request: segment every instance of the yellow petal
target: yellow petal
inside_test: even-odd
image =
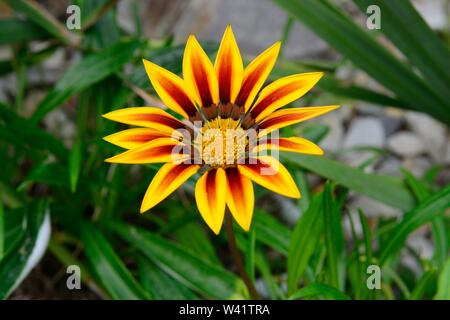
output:
[[[131,149],[139,147],[148,142],[162,137],[170,137],[170,134],[159,131],[153,129],[145,128],[132,128],[115,133],[102,138],[106,141],[110,143],[126,149]]]
[[[255,148],[254,152],[259,152],[270,149],[277,149],[281,151],[293,152],[306,154],[321,155],[323,154],[323,150],[319,146],[312,142],[306,139],[298,137],[289,137],[291,138],[267,139],[262,139],[259,143]]]
[[[163,137],[164,138],[159,138],[146,143],[138,148],[132,149],[105,160],[106,162],[128,164],[160,163],[169,162],[180,162],[189,157],[189,153],[184,151],[185,155],[180,154],[185,150],[181,149],[184,145],[173,138]]]
[[[184,80],[171,72],[147,60],[143,59],[144,66],[147,74],[155,90],[166,106],[170,109],[186,118],[195,114],[197,110],[192,97],[191,98],[185,88],[186,86]]]
[[[240,173],[253,181],[270,190],[288,197],[296,198],[300,198],[300,193],[293,179],[288,171],[279,161],[272,157],[268,156],[260,156],[262,157],[255,158],[256,162],[255,164],[246,164],[238,165],[238,169]]]
[[[223,103],[234,102],[241,87],[243,76],[243,64],[239,49],[234,36],[231,26],[228,25],[224,33],[216,58],[214,68],[215,66],[216,75],[218,80],[220,101]]]
[[[245,68],[241,89],[236,99],[235,103],[240,106],[244,106],[246,111],[249,109],[255,97],[270,73],[276,61],[280,49],[281,43],[277,42],[258,56]]]
[[[212,169],[208,171],[197,181],[195,189],[195,196],[198,208],[205,222],[215,234],[219,234],[223,222],[225,210],[225,201],[227,182],[225,172],[221,167],[217,169]]]
[[[283,109],[276,111],[267,117],[258,124],[258,128],[260,129],[259,137],[263,136],[276,129],[278,129],[301,122],[321,115],[336,109],[340,106],[322,106],[320,107],[312,107],[290,108]]]
[[[213,104],[217,104],[219,100],[218,81],[212,64],[208,57],[196,39],[192,34],[188,39],[185,50],[183,60],[183,76],[189,90],[195,98],[195,100],[200,106],[207,107]]]
[[[251,180],[239,173],[238,169],[235,167],[226,168],[227,179],[228,185],[227,189],[226,202],[229,209],[237,223],[247,232],[250,228],[254,206],[254,197],[253,184]]]
[[[263,89],[260,93],[257,100],[251,110],[253,118],[255,118],[257,122],[269,115],[274,111],[298,99],[310,90],[320,79],[323,75],[322,71],[321,72],[305,73],[284,77],[275,81]]]
[[[151,182],[142,201],[140,212],[142,213],[149,210],[166,198],[199,170],[200,166],[196,165],[183,164],[165,163],[158,171]]]
[[[131,125],[140,126],[150,128],[171,134],[175,130],[185,128],[187,127],[180,121],[160,108],[152,107],[131,107],[112,111],[102,116],[108,119],[114,121]]]

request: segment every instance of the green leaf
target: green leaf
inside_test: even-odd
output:
[[[424,295],[428,290],[429,292],[429,287],[433,285],[436,278],[436,272],[435,270],[431,270],[422,274],[421,278],[419,280],[415,285],[415,287],[409,298],[411,300],[422,300]]]
[[[331,286],[342,289],[344,280],[342,276],[342,271],[344,270],[343,257],[344,241],[341,224],[339,211],[341,206],[334,199],[331,187],[329,183],[326,183],[323,195],[324,224],[325,228],[325,241],[327,253],[327,261],[329,281]]]
[[[9,133],[19,145],[26,145],[37,150],[48,150],[54,154],[60,161],[65,162],[67,158],[67,149],[60,141],[47,132],[37,126],[29,120],[21,117],[11,111],[4,105],[0,103],[0,137],[2,137],[3,128],[5,129],[5,133]],[[5,127],[1,126],[3,121]]]
[[[442,267],[447,257],[449,248],[449,236],[447,230],[446,223],[444,217],[436,217],[432,222],[432,234],[434,241],[435,250],[434,251],[433,258],[436,262],[438,267]],[[410,187],[418,201],[421,202],[425,200],[431,193],[428,189],[425,184],[414,177],[408,170],[402,169],[402,173],[404,174],[406,181],[409,187]]]
[[[215,249],[210,240],[205,232],[205,229],[196,223],[189,223],[184,226],[180,228],[175,231],[176,237],[180,244],[191,250],[192,252],[214,264],[219,263],[219,259],[216,254]],[[185,211],[180,214],[177,219],[181,219],[181,217],[186,215]],[[186,207],[181,207],[184,209]]]
[[[124,224],[120,222],[107,222],[107,226],[125,240],[131,244],[143,254],[154,262],[179,281],[194,290],[208,297],[220,299],[227,299],[240,297],[244,287],[242,281],[233,274],[225,270],[219,265],[212,265],[206,260],[202,259],[179,246],[147,231]]]
[[[191,300],[196,299],[196,295],[186,287],[180,283],[158,267],[158,266],[146,257],[139,255],[137,258],[137,264],[142,285],[148,292],[151,292],[152,298],[158,300]]]
[[[437,293],[434,299],[443,300],[450,300],[450,258],[448,258],[445,264],[440,273],[438,280],[438,288]]]
[[[5,299],[24,279],[39,261],[46,250],[50,235],[50,217],[47,203],[44,201],[37,201],[19,210],[9,212],[5,217],[7,219],[15,219],[11,222],[5,221],[5,227],[7,223],[9,229],[16,228],[14,239],[11,243],[0,263],[0,299]],[[5,240],[5,244],[10,244],[11,238],[8,238],[8,243]]]
[[[273,0],[293,17],[298,19],[319,36],[326,41],[335,49],[349,59],[358,67],[365,71],[377,81],[393,92],[403,101],[408,102],[413,109],[429,113],[440,121],[450,124],[450,114],[447,109],[448,101],[437,96],[428,83],[424,81],[409,68],[386,49],[377,43],[374,38],[366,32],[346,15],[327,0],[318,1],[314,0]]]
[[[74,35],[69,32],[66,27],[52,16],[43,6],[38,3],[33,1],[21,0],[6,0],[9,6],[15,11],[24,13],[28,18],[47,31],[54,36],[66,43],[70,43],[74,41],[73,39]]]
[[[409,104],[397,98],[363,87],[356,85],[351,85],[345,84],[330,77],[325,77],[318,83],[318,87],[330,93],[340,96],[350,98],[355,100],[364,101],[376,104],[382,106],[389,106],[396,107],[404,109],[410,109]]]
[[[100,280],[104,287],[113,299],[120,299],[135,300],[148,298],[145,292],[136,281],[112,248],[108,241],[98,229],[88,222],[80,222],[81,234],[81,238],[83,242],[86,255],[96,276]]]
[[[5,249],[5,232],[6,234],[5,225],[5,217],[3,205],[1,198],[0,199],[0,261],[2,260],[4,255]]]
[[[281,299],[285,298],[283,291],[277,283],[276,278],[275,280],[276,275],[272,274],[269,263],[261,250],[257,250],[255,254],[255,263],[263,278],[268,291],[269,295],[271,299]]]
[[[289,229],[278,221],[278,220],[270,215],[259,209],[255,208],[252,224],[252,228],[255,228],[256,232],[256,239],[261,242],[271,247],[281,253],[287,256],[289,248],[289,241],[291,233]]]
[[[80,140],[81,139],[76,139],[75,143],[69,155],[69,172],[70,188],[73,194],[76,190],[80,173],[82,164],[82,154],[83,146]]]
[[[329,179],[336,183],[346,187],[356,192],[374,199],[396,208],[404,210],[409,210],[414,207],[415,202],[413,197],[397,178],[372,174],[367,174],[363,172],[336,161],[324,157],[286,153],[281,156],[292,163],[309,170],[321,176]]]
[[[406,214],[401,222],[392,230],[387,243],[380,253],[380,264],[384,264],[388,258],[398,251],[401,247],[409,234],[420,226],[433,220],[438,216],[443,215],[444,211],[450,207],[450,185],[439,192],[429,197],[418,206]]]
[[[86,88],[100,81],[118,70],[126,63],[132,60],[134,52],[141,46],[140,41],[124,41],[101,51],[84,58],[78,63],[68,68],[56,85],[40,103],[32,117],[33,122],[39,122],[48,113],[74,95]]]
[[[17,188],[18,191],[22,191],[26,189],[30,185],[34,183],[40,183],[54,186],[58,187],[69,188],[69,181],[67,175],[67,169],[59,163],[51,163],[47,164],[43,163],[44,164],[40,164],[30,172]]]
[[[361,101],[365,101],[382,106],[389,106],[398,107],[404,109],[411,109],[409,103],[402,101],[395,97],[368,88],[346,83],[346,82],[338,80],[329,75],[328,72],[334,72],[336,68],[334,67],[327,71],[327,66],[316,65],[310,66],[302,61],[284,61],[277,64],[269,77],[273,81],[281,77],[296,73],[315,71],[320,70],[327,72],[327,73],[325,77],[323,77],[317,85],[317,88],[339,96]]]
[[[342,292],[334,287],[324,284],[314,283],[300,289],[291,295],[289,296],[289,300],[293,300],[298,299],[316,297],[323,297],[328,299],[339,300],[349,300],[350,298]]]
[[[307,211],[303,213],[297,223],[291,236],[289,250],[287,266],[288,276],[288,290],[289,294],[294,293],[312,255],[317,247],[317,243],[324,226],[323,201],[323,194],[317,194],[313,198]]]
[[[41,40],[49,37],[48,32],[44,29],[35,24],[29,21],[23,21],[16,19],[2,19],[0,22],[0,45],[8,44],[12,44],[25,43],[29,41],[36,40]]]
[[[370,229],[367,218],[364,214],[362,210],[358,210],[358,213],[362,229],[362,232],[364,239],[366,262],[366,269],[368,265],[372,264],[372,255],[373,257],[372,250],[372,237]]]
[[[424,76],[427,79],[436,95],[440,95],[443,100],[450,101],[450,90],[448,85],[450,82],[450,51],[426,23],[421,16],[416,10],[410,1],[372,0],[356,0],[354,1],[364,12],[369,5],[377,5],[382,13],[382,31],[408,59]],[[450,107],[447,103],[447,111]]]

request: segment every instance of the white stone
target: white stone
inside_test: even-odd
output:
[[[433,29],[441,30],[447,27],[448,24],[447,9],[449,5],[447,0],[414,0],[413,4],[416,8],[416,9],[430,26]]]
[[[385,143],[385,135],[383,126],[380,120],[375,117],[360,117],[354,119],[351,123],[344,141],[344,147],[349,148],[353,147],[362,146],[383,147]]]
[[[446,152],[443,161],[444,159],[444,163],[449,164],[450,164],[450,136],[447,140],[446,148]]]
[[[446,129],[443,125],[434,119],[427,115],[422,113],[414,112],[406,112],[405,118],[409,126],[412,131],[418,134],[424,143],[427,153],[431,155],[434,160],[438,162],[441,162],[445,152],[445,145],[447,140]]]
[[[377,169],[377,173],[384,175],[393,176],[403,176],[400,170],[401,165],[402,167],[402,162],[392,157],[389,157],[380,164]]]
[[[419,155],[425,151],[425,145],[418,135],[410,132],[403,131],[394,134],[388,138],[388,148],[393,152],[399,155],[404,156],[410,156],[408,157]]]

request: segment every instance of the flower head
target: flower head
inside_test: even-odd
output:
[[[158,171],[148,187],[141,206],[141,212],[148,211],[168,196],[192,176],[201,173],[194,189],[198,209],[207,224],[217,235],[222,227],[226,205],[238,224],[246,231],[250,228],[254,204],[253,182],[288,197],[299,198],[300,193],[287,169],[273,156],[268,155],[268,151],[278,150],[319,155],[323,153],[317,145],[301,137],[280,138],[275,134],[278,129],[318,116],[337,108],[337,106],[281,108],[303,96],[319,81],[323,74],[319,72],[305,73],[288,76],[275,81],[261,89],[275,63],[280,47],[279,41],[259,55],[244,69],[242,59],[231,28],[227,26],[213,65],[194,36],[189,36],[183,58],[183,79],[149,61],[144,60],[145,69],[154,88],[164,104],[172,111],[185,119],[180,120],[164,110],[154,107],[138,107],[116,110],[104,115],[107,119],[139,127],[126,130],[107,136],[104,140],[129,150],[106,160],[107,162],[134,164],[149,163],[165,163]]]

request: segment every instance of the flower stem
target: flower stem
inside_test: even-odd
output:
[[[257,300],[261,299],[257,291],[245,269],[243,261],[241,256],[237,247],[232,221],[231,214],[227,214],[226,221],[226,229],[228,240],[230,250],[239,273],[247,288],[252,299]]]

